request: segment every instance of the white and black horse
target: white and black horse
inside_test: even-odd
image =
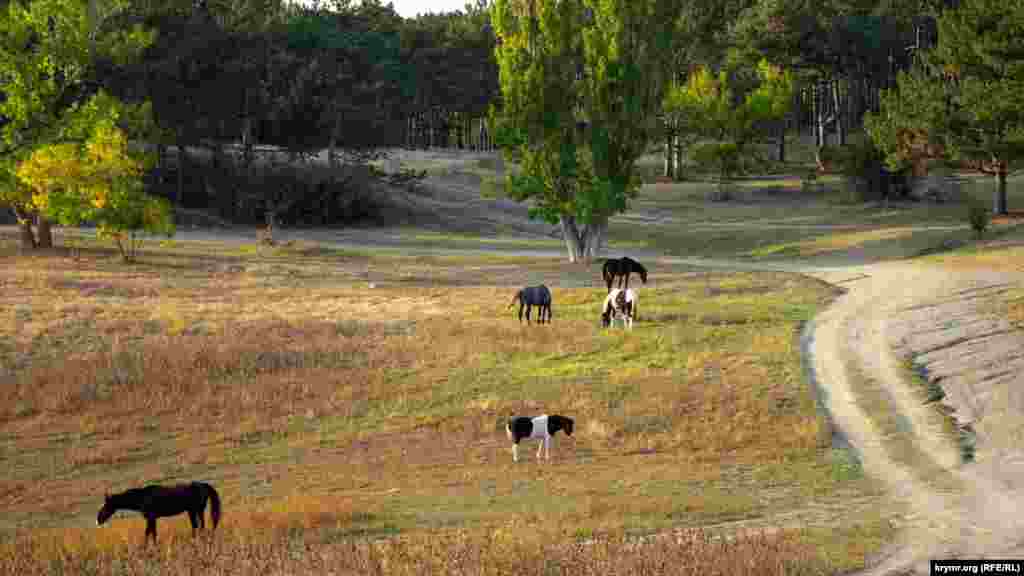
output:
[[[619,278],[619,288],[628,288],[629,277],[633,273],[639,274],[643,284],[647,283],[647,270],[638,262],[628,257],[623,257],[618,259],[609,259],[605,261],[602,270],[602,276],[606,283],[609,293],[612,289],[612,285],[615,278]]]
[[[525,287],[517,292],[508,307],[510,307],[518,301],[520,305],[518,315],[520,323],[522,321],[524,308],[526,311],[526,318],[528,325],[530,322],[530,312],[532,307],[536,305],[539,309],[538,316],[538,323],[545,323],[545,314],[548,323],[550,323],[552,315],[551,308],[552,300],[551,291],[544,285]]]
[[[633,290],[629,289],[622,290],[617,288],[609,292],[603,305],[601,314],[602,326],[607,327],[611,326],[616,317],[622,319],[624,326],[631,330],[633,322],[637,317],[637,295]]]
[[[561,430],[568,436],[572,435],[574,424],[573,419],[559,415],[543,415],[532,418],[523,416],[510,418],[506,426],[507,437],[513,442],[513,454],[514,462],[518,462],[518,443],[524,439],[541,439],[541,443],[538,449],[537,458],[540,459],[542,450],[545,450],[546,459],[550,460],[550,442],[555,433]]]

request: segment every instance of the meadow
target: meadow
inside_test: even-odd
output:
[[[503,255],[416,257],[391,251],[345,251],[303,242],[280,248],[176,242],[148,243],[138,264],[125,268],[109,247],[79,239],[77,251],[19,255],[12,235],[0,239],[0,447],[0,504],[0,574],[296,573],[316,570],[366,574],[486,573],[658,574],[669,572],[824,574],[856,569],[893,537],[892,508],[848,451],[832,446],[832,431],[818,409],[800,359],[800,327],[837,294],[837,289],[804,277],[780,274],[714,273],[667,265],[656,267],[640,294],[639,319],[633,332],[601,330],[598,315],[605,292],[598,267]],[[213,536],[192,541],[184,516],[159,521],[159,545],[142,552],[143,520],[123,512],[99,529],[93,523],[105,491],[194,479],[212,482],[225,500],[223,523]],[[578,422],[573,438],[556,437],[550,462],[535,462],[535,444],[526,445],[516,465],[503,429],[509,414],[566,413]],[[508,306],[517,286],[545,281],[554,293],[554,323],[542,326],[519,324]]]

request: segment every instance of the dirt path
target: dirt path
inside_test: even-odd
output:
[[[815,319],[811,351],[815,376],[828,396],[825,403],[835,423],[859,453],[866,472],[885,481],[894,497],[909,509],[902,540],[888,558],[864,574],[928,573],[928,559],[956,557],[1012,557],[1024,554],[1024,518],[1019,513],[1024,503],[1021,475],[1024,470],[1024,444],[1019,440],[1024,427],[1023,359],[1018,351],[1022,337],[1004,321],[990,318],[977,308],[985,295],[1022,279],[994,273],[953,273],[937,267],[902,262],[853,267],[840,271],[811,271],[811,275],[845,286],[849,291]],[[975,427],[977,437],[974,463],[961,464],[960,446],[943,431],[940,418],[908,383],[900,358],[912,357],[941,383],[958,419]],[[896,432],[884,429],[871,411],[880,394],[901,425]]]

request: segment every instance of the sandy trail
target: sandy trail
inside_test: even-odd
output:
[[[809,353],[814,375],[834,425],[858,453],[865,472],[885,482],[894,500],[906,509],[901,539],[891,546],[882,560],[860,574],[866,575],[929,574],[929,560],[947,558],[1024,559],[1024,345],[1024,336],[1004,319],[994,317],[984,304],[1011,286],[1024,286],[1024,274],[975,270],[963,271],[907,261],[826,267],[789,263],[747,263],[690,258],[664,260],[691,265],[730,269],[786,271],[805,274],[845,288],[845,293],[814,319]],[[976,436],[973,462],[962,463],[961,445],[944,430],[941,418],[909,381],[905,361],[910,360],[946,392],[942,403],[954,409],[958,424],[972,426]],[[871,398],[881,395],[900,426],[897,431],[882,429],[873,417]]]
[[[1014,558],[1024,553],[1024,493],[1020,491],[1024,444],[1018,441],[1024,426],[1024,404],[1020,390],[1024,365],[1018,352],[1021,336],[1003,320],[991,318],[979,309],[977,294],[1022,281],[1020,277],[985,272],[955,273],[938,267],[900,262],[853,267],[838,271],[807,270],[812,276],[843,285],[849,291],[815,319],[811,351],[815,375],[826,393],[825,403],[834,421],[858,451],[866,472],[885,481],[895,499],[905,504],[909,512],[902,540],[887,558],[864,574],[928,573],[930,558]],[[942,431],[939,417],[908,384],[900,358],[912,357],[940,382],[961,423],[972,423],[977,433],[975,462],[961,465],[960,446]],[[905,424],[896,435],[878,429],[860,398],[871,389],[882,390]],[[999,397],[987,410],[965,411],[963,404],[975,402],[981,397]],[[908,440],[916,450],[914,458],[896,458],[894,445]],[[986,354],[971,351],[981,346]]]

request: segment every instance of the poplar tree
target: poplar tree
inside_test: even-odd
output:
[[[508,156],[518,155],[522,169],[520,174],[508,174],[507,188],[514,199],[531,202],[530,215],[561,226],[571,262],[591,260],[602,246],[610,217],[627,209],[629,199],[636,196],[641,183],[635,169],[636,161],[660,130],[658,114],[673,67],[673,31],[683,8],[681,0],[497,0],[492,9],[492,21],[498,41],[496,51],[501,89],[501,104],[491,112],[498,142]]]

